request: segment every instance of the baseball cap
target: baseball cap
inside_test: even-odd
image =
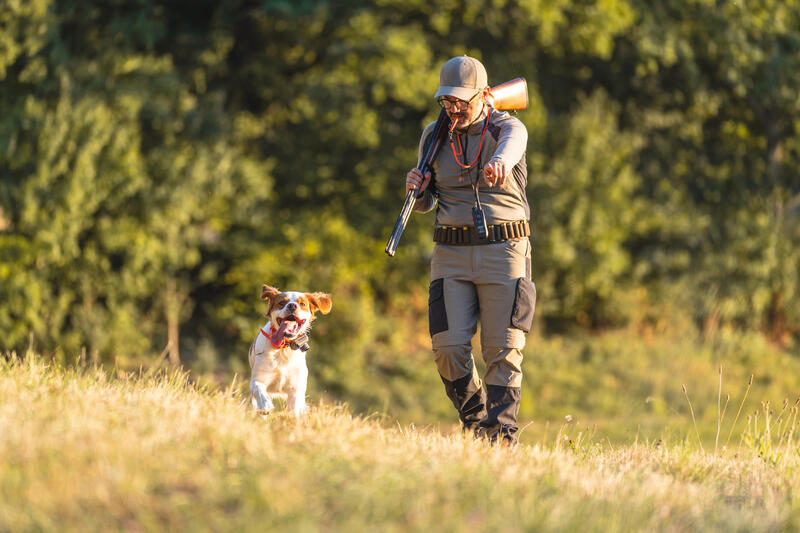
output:
[[[451,58],[445,62],[440,72],[440,86],[434,97],[451,96],[464,100],[469,100],[479,91],[485,88],[488,84],[487,73],[480,61],[466,55]]]

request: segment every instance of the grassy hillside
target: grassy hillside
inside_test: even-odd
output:
[[[800,393],[800,346],[781,347],[768,342],[762,334],[723,329],[714,335],[702,335],[689,326],[666,332],[643,333],[626,330],[609,331],[602,334],[542,337],[531,333],[524,350],[522,402],[519,419],[525,427],[521,437],[528,445],[552,438],[568,414],[574,426],[593,431],[595,439],[621,444],[662,439],[696,439],[687,397],[691,400],[704,445],[713,447],[717,432],[718,406],[723,410],[729,397],[722,428],[727,438],[739,406],[743,408],[734,431],[737,438],[746,430],[747,422],[767,399],[780,408],[786,398],[793,403]],[[310,372],[309,395],[313,401],[346,402],[352,412],[363,414],[379,412],[403,424],[437,424],[448,428],[458,420],[435,369],[426,326],[412,348],[379,349],[373,346],[363,347],[364,358],[357,366],[348,360],[334,366],[320,364],[323,358],[338,361],[339,352],[331,357],[327,335],[317,335],[309,359]],[[189,363],[195,376],[207,383],[230,383],[233,373],[249,376],[245,352],[230,364],[217,366]],[[754,380],[745,403],[741,405],[751,374]],[[475,359],[483,374],[481,356],[476,342]],[[246,382],[239,389],[246,392]]]
[[[780,439],[776,420],[771,435],[762,429],[756,436],[773,445],[765,459],[758,456],[758,447],[745,447],[719,454],[703,453],[690,442],[616,445],[589,439],[568,425],[547,440],[513,449],[493,448],[446,430],[395,425],[380,417],[356,418],[340,406],[315,405],[308,417],[300,422],[281,414],[262,420],[244,409],[237,386],[217,391],[189,384],[182,374],[108,372],[98,369],[63,369],[31,356],[0,365],[0,531],[162,531],[167,530],[264,531],[463,531],[468,530],[605,531],[773,531],[800,527],[800,503],[791,489],[800,483],[796,446]]]

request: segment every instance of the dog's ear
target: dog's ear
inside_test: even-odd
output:
[[[328,314],[332,306],[331,298],[329,294],[320,292],[313,293],[307,293],[306,295],[311,305],[312,314],[319,310],[324,314]]]
[[[261,299],[266,300],[270,299],[276,296],[282,292],[275,288],[268,285],[264,284],[261,291]]]

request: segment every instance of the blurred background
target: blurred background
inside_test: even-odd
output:
[[[183,364],[197,379],[230,383],[233,374],[248,379],[247,348],[264,322],[259,288],[264,281],[287,290],[327,291],[333,295],[333,311],[315,322],[309,355],[311,400],[345,401],[355,413],[380,413],[405,423],[452,425],[456,420],[433,364],[427,327],[427,293],[433,214],[413,215],[393,260],[382,253],[403,200],[405,172],[415,164],[419,134],[439,113],[433,98],[442,62],[465,52],[486,64],[491,86],[522,75],[529,83],[530,107],[517,115],[528,128],[529,198],[534,232],[533,277],[538,289],[537,320],[527,346],[521,419],[530,435],[541,435],[569,418],[608,439],[655,438],[672,429],[681,437],[691,425],[682,387],[685,383],[705,432],[713,432],[720,402],[736,407],[754,373],[753,399],[779,401],[800,395],[800,137],[800,6],[797,1],[627,0],[453,0],[295,1],[11,0],[0,3],[0,351],[36,351],[60,361],[118,365]]]

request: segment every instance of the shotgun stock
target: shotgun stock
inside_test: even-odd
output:
[[[528,102],[528,97],[527,84],[525,78],[517,78],[499,85],[490,89],[486,99],[488,104],[498,110],[523,110],[527,108]]]
[[[527,84],[525,78],[517,78],[487,90],[485,96],[487,104],[498,110],[522,110],[527,108],[528,100]],[[446,111],[442,109],[435,125],[432,135],[426,146],[423,157],[417,168],[424,174],[433,169],[433,165],[448,131],[449,120]],[[404,202],[390,238],[385,249],[386,254],[393,257],[416,201],[418,190],[408,190]]]

